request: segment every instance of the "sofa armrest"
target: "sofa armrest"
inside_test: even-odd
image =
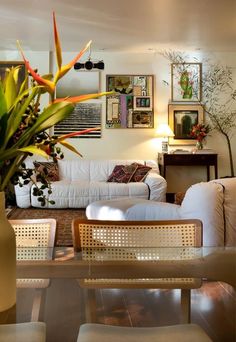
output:
[[[15,189],[16,201],[17,206],[21,208],[29,208],[31,205],[31,188],[33,184],[33,183],[31,180],[28,184],[21,187],[19,185],[15,185]]]
[[[148,174],[144,182],[145,183],[147,184],[150,190],[150,197],[149,199],[154,201],[165,202],[166,200],[166,195],[167,183],[165,179],[160,175],[156,172],[151,170]]]

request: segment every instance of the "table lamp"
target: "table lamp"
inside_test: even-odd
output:
[[[173,131],[171,129],[168,124],[161,124],[157,126],[156,133],[156,137],[161,137],[163,138],[162,143],[162,153],[168,153],[168,137],[173,137],[174,135]]]

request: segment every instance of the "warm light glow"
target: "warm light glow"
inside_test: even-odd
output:
[[[174,135],[174,134],[169,125],[167,124],[160,124],[159,126],[158,124],[155,134],[156,137],[173,137]]]

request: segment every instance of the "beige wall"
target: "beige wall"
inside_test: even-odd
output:
[[[102,135],[101,139],[71,139],[71,141],[79,150],[85,158],[114,158],[126,158],[157,159],[157,152],[161,150],[161,143],[160,139],[154,138],[155,129],[105,129],[105,98],[100,100],[102,103]],[[155,97],[155,127],[160,123],[164,123],[168,121],[168,103],[170,99],[170,87],[163,85],[163,80],[170,81],[170,67],[169,62],[157,53],[110,53],[101,51],[100,53],[92,53],[93,59],[99,58],[104,60],[105,64],[105,70],[101,72],[101,90],[105,91],[106,74],[153,74],[155,77],[154,91]],[[191,184],[206,179],[206,172],[204,168],[200,167],[193,168],[177,167],[168,168],[167,176],[168,186],[168,192],[182,191]],[[219,176],[224,176],[229,174],[229,168],[226,144],[222,136],[212,132],[210,137],[207,138],[207,148],[215,149],[219,155]],[[49,69],[49,52],[26,52],[27,57],[31,62],[33,67],[37,67],[41,74],[47,73]],[[236,53],[219,53],[210,56],[211,59],[225,63],[236,70]],[[20,60],[19,53],[12,51],[0,51],[0,60]],[[76,53],[64,53],[63,57],[64,62],[68,62]],[[232,145],[236,169],[236,133]],[[192,55],[198,57],[199,61],[208,55],[193,52]],[[65,150],[65,157],[71,159],[77,157],[73,154]],[[45,98],[45,103],[47,102],[47,98]]]

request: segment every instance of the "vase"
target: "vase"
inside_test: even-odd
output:
[[[201,141],[197,141],[196,146],[197,150],[202,150],[203,148],[203,142]]]
[[[5,193],[0,191],[0,312],[6,311],[12,307],[16,302],[16,242],[14,230],[13,228],[7,219],[5,212]]]

